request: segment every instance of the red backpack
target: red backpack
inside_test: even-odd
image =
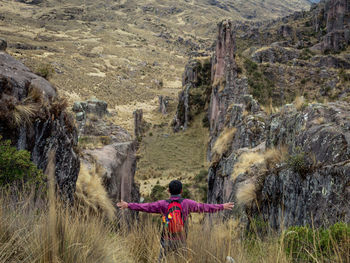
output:
[[[180,199],[170,200],[166,200],[169,204],[168,206],[166,215],[163,216],[163,220],[164,226],[166,232],[170,238],[182,235],[185,229],[185,225],[181,203],[183,200],[181,197]]]

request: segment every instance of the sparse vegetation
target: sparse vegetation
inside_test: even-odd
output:
[[[150,202],[151,201],[155,201],[167,199],[169,195],[170,194],[166,192],[167,188],[158,184],[156,184],[152,189],[151,193],[149,197]]]
[[[275,85],[272,79],[265,76],[264,71],[265,73],[265,68],[252,61],[249,59],[245,59],[244,64],[244,65],[248,79],[248,83],[250,88],[250,92],[254,97],[257,100],[262,104],[266,105],[269,101],[272,96],[272,92]]]
[[[310,49],[306,48],[304,49],[303,49],[300,55],[300,59],[305,60],[309,60],[311,58],[315,55]]]
[[[112,143],[112,139],[108,136],[81,136],[79,139],[79,146],[83,149],[92,149],[110,144]]]
[[[297,96],[294,101],[293,103],[295,107],[298,111],[303,111],[308,105],[303,96]]]

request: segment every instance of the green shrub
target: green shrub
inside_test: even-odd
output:
[[[305,175],[310,169],[311,168],[307,165],[305,153],[303,152],[302,151],[300,147],[297,147],[293,152],[293,154],[289,156],[288,165],[293,171],[300,174],[301,175]]]
[[[246,70],[248,79],[248,83],[250,88],[250,92],[256,100],[257,99],[260,103],[265,104],[269,103],[268,102],[271,98],[273,94],[273,89],[275,85],[272,79],[265,76],[267,75],[266,71],[269,66],[260,66],[256,63],[248,59],[247,58],[244,62],[244,66]]]
[[[339,73],[339,77],[345,82],[346,82],[350,81],[350,74],[347,74],[344,69],[341,69]]]
[[[322,262],[333,262],[336,258],[346,260],[346,258],[349,254],[350,250],[350,225],[341,222],[335,224],[328,228],[313,229],[306,226],[298,226],[290,227],[284,234],[283,243],[286,254],[295,262],[317,262],[316,259],[322,258]]]
[[[37,168],[36,165],[31,162],[30,157],[30,153],[25,150],[20,150],[18,151],[15,147],[11,146],[11,142],[7,139],[6,141],[2,140],[2,136],[0,136],[0,186],[8,186],[14,183],[39,183],[43,182],[43,175],[42,171]]]
[[[257,70],[258,70],[258,66],[257,63],[253,62],[252,60],[246,59],[244,62],[244,66],[248,73],[249,74],[251,74]]]
[[[150,198],[151,201],[156,201],[160,200],[165,199],[169,196],[168,195],[166,191],[166,187],[162,186],[158,184],[156,184],[152,189],[151,191]]]

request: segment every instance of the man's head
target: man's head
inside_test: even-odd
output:
[[[177,195],[182,193],[182,183],[178,180],[174,180],[170,182],[169,187],[169,191],[171,195]]]

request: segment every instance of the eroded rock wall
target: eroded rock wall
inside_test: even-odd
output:
[[[346,102],[319,104],[286,105],[277,113],[269,115],[264,112],[256,101],[249,95],[247,80],[237,74],[235,67],[229,66],[219,76],[226,76],[221,84],[214,81],[216,74],[212,72],[213,84],[208,114],[210,126],[210,141],[208,149],[208,158],[211,163],[208,175],[208,201],[214,203],[233,201],[238,204],[232,213],[226,213],[227,216],[235,215],[240,217],[249,218],[260,216],[273,227],[277,229],[283,226],[312,224],[316,226],[328,225],[338,221],[350,222],[350,176],[349,172],[350,148],[350,121],[349,116],[350,104]],[[231,39],[233,34],[227,23],[219,25],[218,47],[221,39]],[[235,65],[231,51],[234,47],[226,45],[229,50],[220,50],[220,54],[227,54],[220,59],[228,65]],[[212,71],[221,66],[216,64],[218,60],[213,59]],[[275,152],[275,157],[271,158],[271,152]],[[242,157],[251,156],[249,160]]]
[[[72,202],[80,166],[79,158],[75,150],[77,143],[77,131],[72,120],[72,116],[65,111],[64,106],[64,102],[58,98],[56,90],[49,82],[33,73],[26,67],[5,52],[0,52],[0,133],[4,139],[10,139],[15,146],[19,149],[25,149],[31,152],[32,160],[41,169],[45,170],[47,165],[49,152],[52,150],[56,152],[56,169],[55,174],[59,190]]]

